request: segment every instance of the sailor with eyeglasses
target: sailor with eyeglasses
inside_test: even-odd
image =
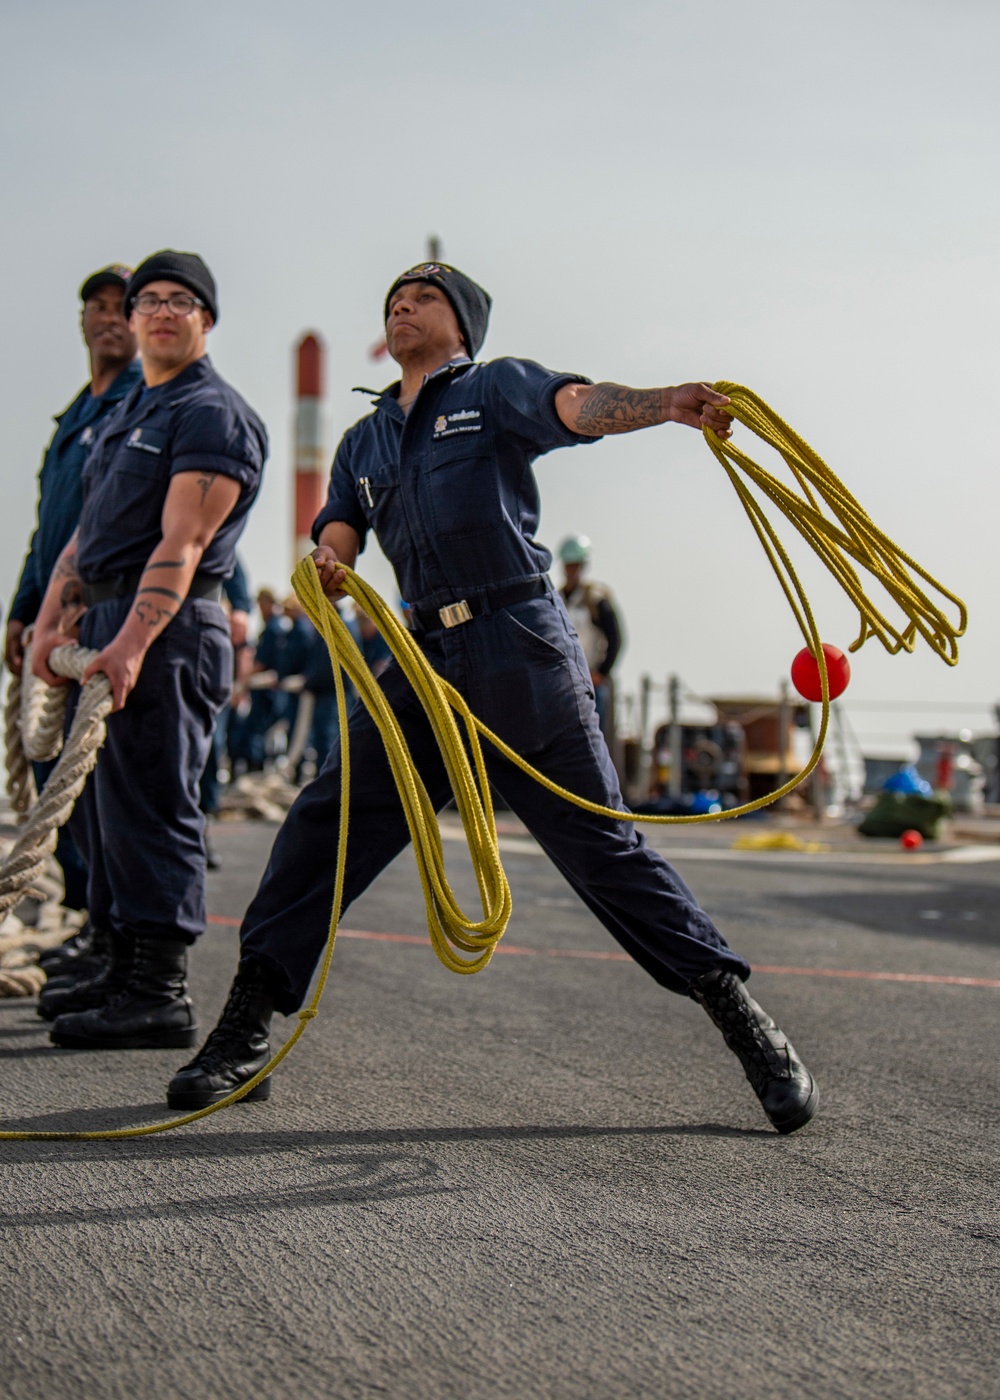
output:
[[[138,266],[126,290],[124,309],[138,342],[144,377],[104,424],[83,471],[84,500],[79,528],[59,558],[36,625],[34,670],[52,684],[48,653],[64,638],[58,631],[62,595],[75,590],[84,607],[79,642],[99,651],[85,678],[102,671],[111,683],[115,707],[95,772],[73,814],[73,828],[90,866],[88,901],[91,918],[111,933],[111,963],[99,977],[67,989],[50,1034],[55,1045],[94,1049],[177,1047],[195,1043],[196,1022],[186,987],[187,950],[205,927],[205,855],[199,793],[216,715],[230,694],[233,652],[220,594],[235,565],[235,548],[258,490],[268,449],[267,431],[258,416],[216,371],[206,353],[206,337],[219,318],[215,279],[199,255],[163,250]]]

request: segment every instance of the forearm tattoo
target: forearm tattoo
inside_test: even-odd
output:
[[[77,566],[77,557],[75,550],[60,557],[55,570],[55,579],[68,579],[80,581],[80,577]]]
[[[627,432],[663,423],[664,417],[661,389],[638,390],[611,383],[600,383],[594,386],[578,413],[576,429],[581,434],[593,436]]]
[[[146,627],[155,628],[173,619],[184,601],[184,595],[173,589],[143,582],[150,571],[168,569],[183,569],[188,561],[184,558],[176,560],[153,560],[146,565],[143,571],[142,585],[137,591],[134,614]],[[214,477],[209,477],[205,485],[206,478],[198,478],[202,488],[203,499]],[[165,598],[171,600],[177,606],[169,606],[154,599]]]
[[[169,621],[176,615],[177,608],[165,607],[144,599],[137,598],[134,610],[135,616],[145,625],[151,628],[159,626],[164,620]]]
[[[165,588],[153,586],[146,586],[138,590],[139,595],[152,593],[162,595],[174,599],[179,605],[183,600],[182,595],[173,590]]]
[[[55,581],[62,581],[59,596],[59,630],[67,635],[79,620],[85,610],[82,581],[77,568],[75,551],[60,558],[54,572]]]
[[[86,609],[83,594],[83,588],[81,580],[78,576],[66,580],[60,592],[60,615],[59,630],[68,634],[78,621]]]

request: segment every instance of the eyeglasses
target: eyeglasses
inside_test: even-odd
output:
[[[183,293],[176,293],[166,297],[160,297],[152,293],[140,293],[133,302],[133,308],[139,315],[150,316],[156,314],[161,306],[166,306],[172,314],[182,317],[189,315],[196,307],[203,307],[204,303],[194,296]]]

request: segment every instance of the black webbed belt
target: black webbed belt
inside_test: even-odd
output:
[[[111,599],[129,597],[137,592],[146,569],[142,569],[82,584],[84,602],[88,607]],[[193,599],[221,600],[223,588],[222,581],[218,577],[196,572],[186,597]]]
[[[541,596],[550,591],[547,578],[540,576],[520,583],[478,591],[471,600],[462,599],[437,609],[410,609],[413,630],[423,632],[443,628],[450,629],[483,614],[512,606],[517,603]]]

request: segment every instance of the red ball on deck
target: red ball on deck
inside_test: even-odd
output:
[[[808,648],[804,648],[795,658],[791,667],[791,679],[796,689],[806,700],[817,702],[822,701],[822,689],[819,664]],[[851,676],[851,668],[847,656],[837,647],[824,643],[823,647],[828,677],[829,696],[831,700],[836,699],[847,689]]]
[[[902,833],[899,839],[901,847],[905,850],[915,850],[920,848],[923,844],[923,836],[917,829],[908,829]]]

